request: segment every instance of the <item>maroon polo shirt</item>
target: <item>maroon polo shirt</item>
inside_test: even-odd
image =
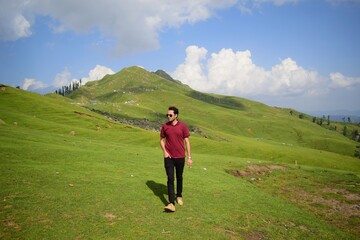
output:
[[[170,122],[163,124],[160,134],[161,138],[166,138],[166,142],[165,147],[166,151],[169,153],[171,158],[185,158],[184,138],[188,138],[190,135],[189,131],[187,127],[184,123],[178,121],[176,125],[174,127],[171,122]]]

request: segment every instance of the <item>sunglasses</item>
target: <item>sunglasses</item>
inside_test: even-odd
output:
[[[166,114],[167,117],[173,117],[173,114]]]

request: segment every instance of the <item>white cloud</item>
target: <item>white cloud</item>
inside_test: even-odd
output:
[[[232,95],[246,95],[255,91],[262,91],[257,86],[261,85],[267,77],[267,74],[265,70],[255,65],[251,59],[251,52],[247,50],[242,52],[235,52],[231,49],[223,49],[218,53],[211,54],[211,57],[208,62],[208,77],[209,85],[212,86],[212,91],[224,91],[220,93]]]
[[[288,3],[296,2],[296,0],[258,0],[251,1],[237,0],[200,0],[196,1],[190,0],[177,1],[161,0],[104,0],[100,2],[95,0],[80,0],[76,1],[70,0],[55,1],[51,0],[13,0],[9,1],[5,0],[0,0],[0,40],[15,40],[32,35],[31,26],[37,15],[46,16],[50,17],[53,21],[49,24],[55,33],[60,33],[64,31],[73,31],[79,33],[87,33],[95,30],[100,32],[104,36],[114,40],[114,50],[111,52],[116,55],[155,49],[159,47],[158,35],[160,31],[168,27],[178,27],[185,23],[191,24],[208,19],[214,16],[218,10],[228,8],[237,5],[251,8],[255,5],[259,5],[265,3],[271,3],[277,5]]]
[[[89,72],[89,76],[87,77],[82,78],[82,85],[84,85],[88,82],[102,79],[105,76],[109,74],[109,75],[114,74],[114,71],[111,69],[107,67],[99,65],[95,65],[97,66]]]
[[[22,1],[16,0],[12,1],[0,0],[0,40],[11,41],[18,40],[18,39],[30,36],[32,33],[30,29],[31,24],[29,20],[23,15],[23,11],[27,4]]]
[[[207,49],[195,46],[189,46],[186,50],[186,58],[184,63],[179,65],[171,75],[175,78],[195,89],[201,91],[246,97],[263,96],[291,97],[294,96],[316,96],[329,92],[330,88],[343,88],[352,86],[360,83],[360,78],[356,78],[346,77],[339,73],[332,73],[329,78],[320,76],[317,71],[305,69],[297,64],[293,59],[289,58],[283,60],[278,64],[267,70],[253,63],[250,50],[234,52],[232,49],[223,49],[216,53],[212,53],[209,59],[206,57]]]
[[[287,4],[295,4],[298,2],[303,1],[301,0],[238,0],[237,3],[237,5],[241,12],[245,14],[252,14],[254,9],[256,10],[260,9],[262,5],[267,4],[272,4],[277,6],[281,6]]]
[[[296,3],[302,0],[253,0],[254,3],[257,4],[271,3],[275,5],[279,6],[290,3]]]
[[[214,15],[216,10],[232,6],[236,3],[236,0],[225,0],[220,2],[215,0],[205,0],[195,1],[189,0],[179,1],[157,0],[135,0],[131,1],[125,0],[104,0],[100,2],[95,0],[82,1],[64,0],[60,1],[46,0],[27,0],[29,1],[16,0],[8,1],[4,0],[0,0],[0,21],[0,39],[5,40],[14,40],[31,35],[30,26],[31,28],[31,19],[37,15],[48,16],[54,20],[51,27],[55,32],[72,31],[79,33],[89,32],[95,29],[99,31],[102,35],[115,39],[116,43],[114,53],[118,55],[131,52],[149,50],[159,47],[158,36],[158,32],[166,27],[177,27],[186,22],[193,23],[203,20],[205,20]]]
[[[342,74],[338,72],[336,72],[330,74],[331,83],[330,87],[333,88],[347,88],[360,84],[360,77],[355,78],[353,77],[347,77]]]
[[[209,87],[206,77],[203,72],[204,67],[202,62],[205,58],[207,53],[207,49],[194,46],[189,46],[186,50],[186,55],[185,63],[179,65],[173,74],[178,79],[182,79],[186,85],[188,84],[196,88],[200,88]]]
[[[360,0],[327,0],[327,2],[331,3],[333,5],[345,4],[347,3],[360,4]]]
[[[84,85],[88,82],[102,79],[105,75],[110,74],[114,74],[113,70],[107,67],[99,65],[96,65],[95,68],[89,71],[89,76],[84,77],[81,79],[82,83],[82,85]],[[68,86],[71,83],[80,81],[77,79],[72,78],[70,71],[66,68],[63,72],[57,74],[52,85],[57,88],[64,86]]]
[[[313,90],[318,88],[322,88],[322,80],[316,71],[306,70],[300,66],[298,66],[296,62],[290,58],[287,58],[277,65],[273,67],[269,73],[270,77],[269,81],[271,82],[269,91],[274,95],[295,95],[300,94],[300,95],[309,93],[310,91],[313,92]]]
[[[41,92],[43,92],[40,90],[43,90],[47,88],[52,89],[58,89],[64,86],[68,86],[76,82],[78,83],[79,79],[72,78],[72,75],[70,71],[66,68],[60,73],[56,74],[56,75],[53,82],[51,86],[49,86],[40,81],[36,81],[35,79],[30,78],[26,78],[23,83],[22,88],[22,89],[30,91]],[[111,69],[104,66],[99,65],[95,65],[97,66],[93,69],[89,71],[89,76],[82,78],[82,85],[84,85],[88,82],[102,79],[105,75],[110,74],[114,74],[114,73]]]
[[[53,86],[57,88],[64,86],[68,86],[71,82],[71,74],[67,68],[65,68],[63,72],[57,74],[53,82]]]
[[[27,90],[36,90],[43,89],[47,87],[47,85],[39,81],[34,80],[36,79],[25,78],[22,86],[22,89]]]

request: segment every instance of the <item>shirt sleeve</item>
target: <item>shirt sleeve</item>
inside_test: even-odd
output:
[[[188,138],[190,135],[190,133],[187,126],[184,124],[183,127],[183,138]]]
[[[165,138],[166,137],[165,132],[164,125],[163,125],[160,132],[160,136],[161,138]]]

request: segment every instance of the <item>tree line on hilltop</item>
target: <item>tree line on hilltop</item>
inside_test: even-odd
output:
[[[346,137],[347,137],[354,141],[359,142],[360,142],[360,134],[359,130],[353,127],[355,125],[349,125],[350,127],[347,126],[347,124],[351,124],[352,122],[350,117],[344,117],[342,118],[344,126],[341,130],[339,129],[340,133]],[[330,130],[337,131],[338,131],[337,126],[338,125],[331,125],[330,116],[329,114],[327,117],[324,114],[322,118],[316,117],[312,117],[312,122],[319,125],[320,126]],[[360,145],[357,145],[356,147],[354,156],[358,158],[360,158]],[[299,113],[298,117],[301,119],[305,119],[305,115],[303,113]],[[290,110],[290,115],[294,115],[294,111]],[[357,126],[360,126],[360,123],[358,123]]]
[[[74,81],[72,82],[68,85],[63,86],[61,87],[57,90],[55,90],[55,93],[63,96],[67,96],[68,95],[76,90],[81,87],[82,83],[82,79],[78,80],[80,81]]]

